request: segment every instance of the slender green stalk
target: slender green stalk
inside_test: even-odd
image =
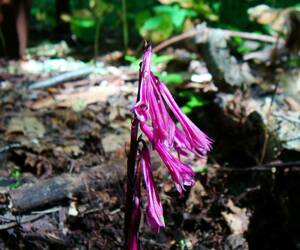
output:
[[[100,33],[101,21],[101,17],[97,17],[96,20],[96,30],[95,34],[94,49],[94,57],[96,58],[99,54],[99,49]]]
[[[122,0],[122,7],[123,23],[123,42],[125,54],[127,52],[129,39],[128,32],[127,14],[126,0]]]
[[[7,50],[5,41],[2,29],[1,25],[0,28],[0,42],[3,49],[3,53],[6,58],[7,52]]]

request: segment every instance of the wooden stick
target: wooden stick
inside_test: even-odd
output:
[[[73,80],[85,77],[93,72],[96,69],[93,67],[89,67],[85,68],[70,72],[68,72],[52,77],[48,79],[36,82],[30,85],[29,88],[31,90],[45,88],[51,87],[67,81]]]
[[[247,32],[234,31],[226,30],[222,29],[222,31],[226,33],[228,36],[233,37],[240,37],[249,40],[255,40],[268,43],[276,43],[277,39],[276,37],[260,34],[258,34]]]
[[[239,168],[221,167],[217,169],[221,171],[232,172],[240,172],[259,171],[273,171],[273,169],[277,170],[278,169],[285,169],[287,168],[298,171],[300,170],[300,161],[294,161],[290,162],[277,162],[264,164],[250,167],[243,168]]]
[[[153,52],[156,53],[161,50],[173,44],[186,39],[191,38],[195,36],[199,33],[198,30],[193,30],[186,32],[179,35],[174,36],[167,40],[162,42],[153,48]]]
[[[65,174],[35,183],[30,186],[21,187],[17,189],[8,191],[8,194],[12,208],[12,212],[17,213],[21,213],[41,207],[48,206],[68,198],[87,195],[90,190],[100,190],[124,178],[125,173],[123,164],[119,162],[117,163],[109,163],[103,166],[94,167],[79,174]]]
[[[39,214],[37,215],[31,215],[23,217],[18,222],[16,221],[11,222],[3,224],[0,225],[0,231],[2,230],[6,230],[17,226],[21,224],[23,224],[34,221],[39,219],[43,216],[45,215],[43,214]]]
[[[276,38],[271,36],[252,33],[247,32],[233,31],[221,29],[217,29],[223,31],[227,36],[234,37],[239,37],[250,40],[257,40],[262,42],[271,43],[276,43]],[[154,46],[153,52],[157,53],[159,51],[173,44],[186,39],[191,38],[203,32],[203,29],[197,30],[199,29],[194,29],[183,33],[179,35],[174,36],[167,40],[159,44],[155,47]],[[209,28],[205,27],[206,31],[214,30],[213,28]]]

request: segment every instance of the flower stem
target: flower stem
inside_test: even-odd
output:
[[[135,181],[135,170],[136,162],[138,147],[138,139],[139,121],[134,113],[134,117],[132,123],[131,130],[131,134],[130,149],[128,154],[127,165],[127,185],[125,211],[124,238],[125,236],[125,249],[129,249],[128,241],[130,228],[131,226],[131,217],[133,206],[134,185]],[[137,101],[138,103],[140,97],[141,77],[141,73],[140,71],[139,78],[138,93],[137,97]]]

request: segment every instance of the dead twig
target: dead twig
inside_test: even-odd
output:
[[[4,153],[13,149],[17,149],[22,148],[22,145],[17,143],[13,143],[15,144],[10,144],[5,146],[1,148],[0,149],[0,154]]]
[[[203,28],[199,30],[198,28],[183,33],[172,37],[169,39],[159,44],[155,47],[154,46],[153,52],[157,53],[159,51],[173,44],[181,41],[187,39],[191,38],[195,36],[204,32],[209,32],[210,30],[214,30],[213,28],[209,28],[205,27],[206,31],[203,30]],[[240,37],[249,40],[255,40],[268,43],[276,43],[277,38],[271,36],[258,34],[251,33],[247,32],[233,31],[222,29],[217,29],[223,31],[227,36],[232,37]]]
[[[273,112],[272,115],[283,119],[292,123],[295,123],[300,124],[300,119],[299,119],[295,117],[286,115],[282,113],[277,112]]]
[[[278,169],[282,169],[289,168],[298,171],[300,171],[300,161],[293,161],[289,162],[277,162],[259,165],[250,167],[242,168],[236,168],[224,167],[222,166],[218,168],[219,171],[230,172],[240,172],[259,171],[275,171]]]
[[[39,81],[34,83],[29,86],[29,90],[32,90],[44,88],[48,88],[59,84],[67,81],[74,80],[76,79],[85,77],[93,72],[96,69],[93,67],[89,67],[81,69],[75,71],[69,72],[64,73],[50,78],[45,80]]]
[[[14,213],[22,213],[27,211],[31,211],[37,208],[52,205],[66,199],[71,199],[78,196],[82,197],[87,196],[90,190],[100,190],[120,180],[124,177],[124,168],[123,164],[119,162],[117,163],[109,163],[104,165],[91,168],[79,174],[64,174],[32,184],[29,186],[23,186],[17,189],[8,191],[7,194],[11,203],[11,211]],[[87,186],[90,188],[87,190]]]
[[[276,81],[275,87],[271,98],[271,103],[269,107],[268,111],[266,115],[267,119],[266,124],[267,125],[265,129],[264,130],[264,139],[261,153],[261,157],[259,162],[261,165],[264,161],[267,153],[268,145],[270,137],[270,132],[268,131],[268,127],[270,123],[270,119],[272,111],[272,108],[274,103],[278,88],[279,88],[279,81]]]
[[[36,211],[34,212],[30,215],[26,216],[22,216],[21,219],[17,219],[5,218],[3,215],[1,219],[4,220],[10,221],[9,223],[1,224],[0,227],[0,231],[2,230],[6,230],[23,224],[37,220],[44,216],[44,215],[52,213],[57,212],[60,210],[60,207],[55,207],[53,208],[41,211]]]
[[[2,230],[6,230],[17,226],[21,224],[23,224],[37,220],[43,216],[45,215],[43,214],[39,214],[37,215],[31,215],[22,217],[20,220],[4,224],[1,224],[0,227],[0,231]]]

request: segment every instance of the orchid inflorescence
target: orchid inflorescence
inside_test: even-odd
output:
[[[151,70],[151,61],[152,49],[149,43],[144,52],[140,70],[139,97],[132,110],[141,130],[151,143],[153,148],[158,154],[168,169],[177,189],[180,194],[185,190],[185,186],[193,186],[195,174],[191,167],[181,161],[179,156],[186,156],[190,153],[202,158],[211,148],[212,140],[195,125],[180,109],[165,84],[156,77]],[[132,204],[130,219],[130,231],[128,237],[128,249],[138,249],[138,231],[141,215],[140,179],[142,172],[147,193],[147,199],[146,216],[148,224],[153,230],[158,231],[165,226],[163,214],[163,210],[155,184],[151,169],[150,154],[146,142],[142,140],[142,147],[138,149],[137,162],[135,169],[134,184],[131,200]],[[167,110],[170,110],[178,122],[180,127],[176,125]]]

